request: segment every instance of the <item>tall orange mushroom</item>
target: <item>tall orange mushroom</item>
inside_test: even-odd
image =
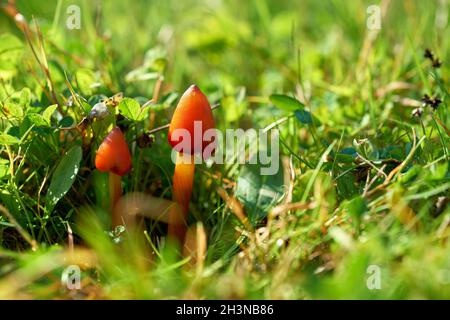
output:
[[[110,206],[111,212],[118,212],[113,210],[115,205],[122,195],[121,181],[121,177],[128,173],[131,169],[132,165],[130,152],[124,136],[119,127],[115,127],[106,137],[98,149],[96,154],[95,163],[97,169],[102,172],[109,172],[109,180]],[[112,226],[114,227],[123,224],[123,222],[120,213],[118,214],[113,214],[112,221]]]
[[[189,210],[189,202],[191,198],[194,178],[195,164],[194,158],[196,155],[206,159],[209,155],[202,154],[205,148],[213,142],[204,141],[203,137],[205,132],[210,129],[214,129],[215,125],[211,107],[206,97],[196,85],[191,85],[185,92],[181,98],[174,112],[169,128],[168,137],[168,141],[177,153],[176,160],[175,169],[173,177],[173,200],[181,206],[183,216],[179,218],[179,214],[170,214],[169,219],[168,236],[175,239],[180,243],[183,243],[186,232],[186,220]]]

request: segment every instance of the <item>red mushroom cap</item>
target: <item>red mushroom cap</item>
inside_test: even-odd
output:
[[[207,145],[213,142],[207,141],[203,141],[203,135],[206,130],[215,128],[215,124],[211,108],[206,96],[203,93],[196,85],[191,85],[185,92],[181,98],[176,108],[171,121],[168,133],[168,140],[172,147],[177,146],[183,139],[178,137],[174,137],[174,131],[178,129],[184,129],[189,132],[191,139],[190,146],[186,146],[183,151],[189,154],[201,154]],[[194,134],[194,121],[201,121],[201,132]]]
[[[119,127],[115,127],[105,138],[97,151],[95,161],[96,168],[100,171],[105,172],[111,172],[121,176],[127,174],[131,169],[132,165],[130,152],[124,136]]]

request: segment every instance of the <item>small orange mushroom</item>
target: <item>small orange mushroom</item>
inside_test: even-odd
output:
[[[119,127],[115,127],[106,137],[98,149],[96,154],[95,163],[97,169],[102,172],[109,172],[109,180],[110,206],[111,212],[115,212],[114,207],[122,194],[121,181],[121,177],[128,173],[131,169],[132,165],[130,152],[124,136]],[[120,213],[116,214],[113,214],[112,221],[112,226],[115,227],[124,223]]]
[[[204,149],[210,144],[215,142],[204,141],[203,136],[205,131],[216,128],[212,112],[211,107],[206,97],[197,86],[191,85],[184,93],[179,102],[174,113],[169,127],[168,140],[173,148],[178,151],[173,178],[173,200],[182,208],[183,217],[179,218],[179,214],[171,214],[169,217],[169,225],[168,232],[169,238],[175,238],[179,243],[183,243],[186,233],[186,220],[189,210],[189,202],[192,194],[195,166],[194,156],[199,155],[204,158],[208,156],[203,154]],[[186,136],[180,135],[178,130],[188,134],[190,141],[183,141]],[[201,130],[198,130],[198,124],[201,124]],[[181,145],[182,149],[177,148]]]

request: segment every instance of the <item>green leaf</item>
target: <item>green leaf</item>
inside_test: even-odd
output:
[[[363,214],[368,211],[368,207],[367,203],[365,199],[359,195],[352,199],[347,202],[345,206],[348,211],[348,212],[351,217],[356,228],[359,230],[361,222],[361,219]]]
[[[22,120],[24,116],[24,108],[18,104],[13,102],[11,102],[6,104],[6,109],[7,109],[9,114],[14,118],[17,118],[18,120]]]
[[[48,123],[47,123],[42,115],[37,113],[31,113],[27,115],[27,117],[31,122],[33,124],[37,127],[49,126],[48,125]]]
[[[9,160],[4,159],[0,158],[0,179],[6,177],[9,171]]]
[[[145,107],[140,109],[140,111],[136,120],[138,121],[142,121],[142,120],[146,119],[149,113],[149,110],[151,106],[149,105],[148,105]]]
[[[314,123],[316,126],[320,126],[321,124],[320,120],[308,111],[306,110],[296,110],[294,113],[297,119],[302,123],[308,125],[310,125]]]
[[[337,155],[336,153],[335,159],[337,163],[352,163],[354,161],[354,157],[351,156],[351,155],[339,153]]]
[[[304,105],[301,102],[294,98],[284,95],[276,94],[272,94],[269,98],[272,103],[277,107],[285,111],[292,112],[304,109]]]
[[[14,77],[17,73],[17,65],[19,61],[22,56],[24,47],[23,43],[17,37],[13,35],[8,33],[0,34],[0,79],[4,80],[8,80]]]
[[[28,88],[23,88],[20,92],[19,104],[23,107],[25,108],[29,106],[31,103],[31,90]]]
[[[57,106],[56,104],[48,107],[44,110],[42,115],[45,121],[50,125],[51,123],[51,118],[53,114],[57,108]]]
[[[356,195],[358,192],[356,181],[354,174],[351,173],[353,172],[346,172],[348,173],[344,174],[337,179],[337,188],[339,196],[342,199],[349,199]]]
[[[55,206],[60,199],[65,195],[72,185],[75,179],[79,169],[82,156],[82,151],[80,146],[74,146],[64,154],[64,155],[53,174],[51,182],[48,191],[47,190],[46,198],[51,209]]]
[[[140,111],[142,110],[141,109],[139,103],[133,99],[129,98],[124,98],[120,103],[118,107],[121,114],[131,120],[138,121],[140,121],[142,117],[141,113],[145,113]]]
[[[402,184],[406,184],[415,180],[420,174],[423,170],[421,166],[417,165],[415,165],[413,166],[401,176],[400,176],[399,180]],[[430,175],[429,174],[428,169],[426,172],[425,170],[426,176]]]
[[[11,145],[19,143],[20,140],[16,137],[3,133],[1,133],[0,136],[0,144],[3,145]]]
[[[368,210],[368,207],[365,199],[360,196],[357,196],[347,202],[346,207],[349,213],[353,218],[358,219]]]
[[[281,162],[279,162],[279,171],[274,175],[261,175],[261,168],[266,167],[259,164],[245,164],[242,168],[237,182],[237,186],[235,194],[236,198],[244,205],[247,214],[250,221],[253,225],[257,224],[260,220],[266,217],[270,208],[278,202],[282,196],[284,191],[284,184],[283,171],[281,166]]]
[[[9,33],[5,33],[0,35],[0,52],[2,52],[2,55],[1,55],[3,59],[7,57],[11,56],[15,57],[17,53],[15,52],[19,51],[22,51],[24,46],[20,39],[13,35]]]
[[[333,153],[332,157],[334,158],[337,163],[352,163],[356,157],[357,156],[357,152],[355,148],[349,147],[351,148],[346,148],[342,149],[339,153]]]
[[[442,164],[436,164],[430,167],[430,168],[425,176],[426,181],[439,181],[444,179],[449,176],[449,164],[450,163],[446,162]]]
[[[61,128],[68,128],[74,125],[74,123],[75,123],[73,118],[69,116],[67,116],[63,118],[58,122],[58,126]]]
[[[310,112],[305,110],[296,110],[294,113],[296,117],[301,123],[310,125],[311,124],[313,123],[313,119]]]

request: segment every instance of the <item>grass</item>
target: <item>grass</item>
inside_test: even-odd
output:
[[[448,95],[450,49],[448,15],[450,8],[445,1],[381,1],[381,30],[368,30],[366,25],[368,1],[167,1],[101,2],[57,0],[51,3],[17,1],[17,9],[26,19],[26,25],[10,18],[14,2],[1,1],[0,26],[0,299],[120,299],[191,298],[198,299],[450,299],[449,125]],[[146,218],[144,231],[109,230],[108,175],[94,170],[95,151],[116,119],[123,128],[132,153],[133,169],[123,180],[124,193],[141,192],[170,200],[173,169],[166,130],[154,131],[151,145],[136,143],[149,130],[167,124],[182,92],[192,83],[198,84],[213,104],[221,104],[214,111],[217,128],[279,128],[280,135],[281,169],[275,176],[260,177],[258,165],[197,165],[189,222],[191,229],[207,239],[206,254],[184,258],[166,240],[167,225]],[[126,97],[116,109],[122,117],[82,123],[97,102],[120,92]],[[67,290],[60,277],[69,264],[81,269],[81,290]],[[67,29],[68,5],[80,6],[81,29]],[[419,110],[424,94],[443,100],[435,110],[430,105]],[[423,54],[427,47],[443,62],[438,69]],[[420,118],[411,114],[422,110]]]

